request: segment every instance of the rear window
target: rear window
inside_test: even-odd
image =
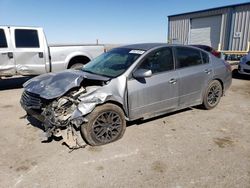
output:
[[[210,47],[206,46],[200,46],[202,47],[198,47],[208,52],[211,52],[212,50]]]
[[[7,43],[5,34],[3,29],[0,29],[0,48],[7,48]]]
[[[176,50],[176,54],[178,63],[177,66],[178,68],[182,68],[187,67],[194,66],[202,64],[202,61],[200,51],[195,49],[184,47],[177,47]]]
[[[15,38],[16,48],[39,48],[39,41],[38,34],[37,30],[28,30],[20,29],[16,29],[15,32]]]

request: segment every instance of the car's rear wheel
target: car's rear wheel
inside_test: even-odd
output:
[[[125,132],[126,126],[125,116],[123,110],[119,107],[117,105],[106,103],[108,104],[100,105],[102,106],[97,106],[86,118],[88,119],[88,123],[82,125],[81,128],[82,133],[83,137],[87,143],[93,146],[95,146],[107,144],[115,141],[121,138]]]
[[[208,86],[206,90],[203,98],[203,102],[202,106],[206,109],[208,109],[208,110],[213,108],[218,105],[218,104],[220,101],[220,99],[222,95],[222,87],[221,83],[217,80],[213,80]]]
[[[76,64],[72,64],[70,67],[70,69],[80,70],[83,66],[85,64],[79,63],[74,63]]]

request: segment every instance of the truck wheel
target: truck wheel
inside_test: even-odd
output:
[[[97,106],[86,118],[88,119],[88,123],[84,124],[81,126],[81,130],[83,137],[87,143],[93,146],[97,146],[107,144],[115,141],[121,138],[125,132],[126,126],[125,116],[123,110],[119,107],[117,105],[111,104],[103,104],[105,105]]]
[[[85,64],[80,63],[76,63],[72,65],[71,64],[70,69],[80,70],[83,66]]]
[[[208,109],[208,110],[213,108],[218,105],[219,102],[222,95],[222,87],[221,83],[217,80],[213,80],[208,86],[206,90],[203,98],[203,102],[202,106],[206,109]]]

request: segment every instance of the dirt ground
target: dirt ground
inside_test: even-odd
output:
[[[250,188],[250,77],[234,76],[232,86],[215,109],[207,111],[196,108],[191,108],[149,120],[130,123],[122,139],[114,143],[99,147],[88,147],[71,152],[61,141],[54,141],[47,143],[40,143],[39,136],[41,130],[31,125],[24,117],[25,113],[19,105],[19,101],[22,91],[21,84],[29,78],[16,78],[0,80],[0,154],[0,187],[120,187],[170,187],[176,188],[205,187]]]

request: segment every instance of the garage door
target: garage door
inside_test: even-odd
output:
[[[216,49],[218,48],[218,45],[220,40],[221,20],[221,15],[217,15],[219,16],[214,16],[199,18],[191,19],[191,26],[190,33],[189,44],[201,44],[211,46]]]

